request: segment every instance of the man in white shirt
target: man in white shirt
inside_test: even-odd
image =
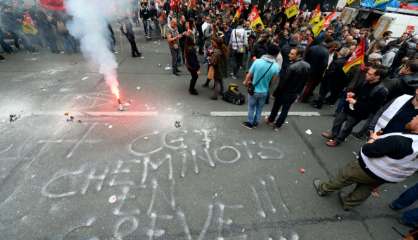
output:
[[[246,32],[242,25],[243,25],[243,20],[241,19],[238,24],[238,26],[234,29],[232,31],[229,44],[231,46],[232,52],[232,56],[234,57],[235,61],[235,65],[233,69],[232,78],[236,79],[236,76],[240,68],[243,64],[243,58],[245,53],[248,46],[248,40]]]

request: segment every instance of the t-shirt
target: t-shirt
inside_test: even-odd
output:
[[[273,60],[269,61],[262,58],[254,61],[249,71],[252,74],[253,78],[253,85],[257,85],[255,87],[255,93],[267,93],[269,90],[270,81],[272,80],[273,76],[278,76],[280,69],[279,65]],[[262,79],[260,79],[264,74],[267,70],[269,71],[265,75]],[[271,66],[272,62],[273,64],[270,69],[267,69]],[[258,85],[257,81],[259,81]]]

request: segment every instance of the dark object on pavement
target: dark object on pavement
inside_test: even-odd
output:
[[[237,105],[243,105],[245,102],[245,97],[239,90],[237,85],[235,84],[231,84],[228,86],[228,90],[223,94],[223,100],[230,103]]]

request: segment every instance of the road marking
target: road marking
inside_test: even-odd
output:
[[[248,112],[244,111],[212,111],[214,112],[210,112],[210,116],[217,117],[243,117],[248,116]],[[321,116],[319,112],[289,112],[288,116],[299,116],[306,117],[317,116]],[[269,116],[270,114],[270,112],[264,112],[263,111],[262,116]]]
[[[139,117],[158,116],[160,112],[152,111],[137,111],[133,112],[125,111],[118,111],[110,112],[103,111],[99,112],[95,111],[79,112],[80,111],[71,112],[73,111],[68,111],[69,115],[74,116],[83,117],[81,116],[89,117],[87,116],[102,117],[113,117],[130,116]],[[63,111],[42,111],[38,112],[33,112],[29,114],[25,115],[28,116],[63,116],[67,112]]]
[[[96,127],[97,123],[93,123],[89,128],[83,135],[76,143],[67,155],[66,157],[67,159],[71,158],[74,152],[87,137],[90,132]]]

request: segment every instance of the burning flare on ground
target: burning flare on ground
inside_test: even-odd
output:
[[[120,97],[119,82],[117,78],[116,73],[112,74],[105,75],[105,79],[106,83],[109,87],[112,93],[116,98],[119,102],[120,101]]]

